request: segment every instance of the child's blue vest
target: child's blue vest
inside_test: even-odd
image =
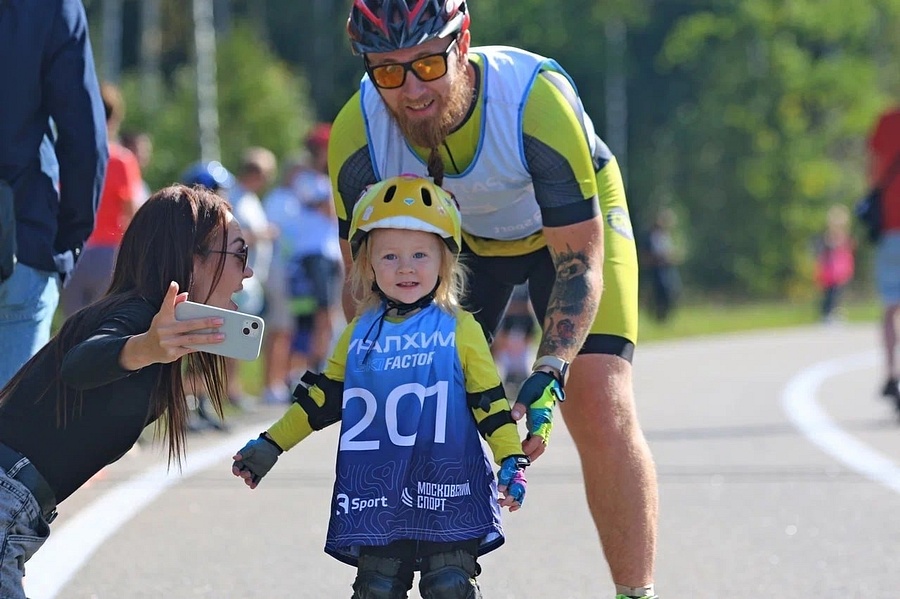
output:
[[[433,304],[401,322],[384,321],[376,340],[382,310],[373,310],[361,316],[353,332],[347,356],[342,418],[332,510],[325,550],[339,560],[355,565],[360,546],[382,546],[397,540],[420,540],[442,542],[482,539],[481,554],[503,544],[496,485],[491,464],[483,448],[472,412],[466,401],[465,384],[455,340],[456,319]]]

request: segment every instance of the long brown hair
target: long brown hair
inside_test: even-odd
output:
[[[29,373],[36,362],[49,354],[59,364],[70,349],[90,336],[108,313],[127,301],[142,298],[158,310],[171,281],[177,281],[180,291],[192,290],[194,256],[210,257],[212,249],[225,250],[227,243],[227,217],[230,207],[226,200],[205,189],[174,185],[154,193],[135,214],[122,239],[110,286],[103,297],[68,318],[59,331],[10,381],[0,392],[0,403],[4,402]],[[215,410],[221,417],[223,400],[226,396],[226,378],[223,358],[197,351],[163,366],[151,395],[149,416],[156,420],[156,435],[167,440],[169,463],[177,462],[180,467],[184,453],[186,425],[189,413],[183,379],[184,369],[201,374]],[[54,389],[57,397],[57,426],[64,427],[69,419],[78,415],[81,394],[63,383],[57,373],[38,400]],[[226,255],[219,253],[208,297],[190,299],[205,303],[221,278]],[[218,248],[212,248],[218,232],[222,233]]]

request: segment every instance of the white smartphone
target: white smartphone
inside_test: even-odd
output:
[[[225,334],[225,338],[221,343],[189,345],[192,349],[241,360],[254,360],[259,357],[264,330],[264,320],[257,316],[190,301],[185,301],[175,305],[175,318],[180,321],[199,318],[218,317],[223,319],[224,324],[216,329],[207,329],[202,332],[215,332],[216,330]]]

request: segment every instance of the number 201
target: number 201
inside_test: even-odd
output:
[[[419,400],[420,406],[424,406],[425,398],[436,396],[435,423],[435,443],[445,443],[448,395],[448,381],[440,381],[429,387],[417,383],[409,383],[398,386],[388,395],[385,405],[385,421],[390,439],[396,446],[411,446],[415,444],[417,432],[407,435],[401,434],[398,428],[398,408],[401,398],[411,394]],[[343,408],[352,400],[358,398],[365,402],[365,411],[360,421],[341,434],[339,447],[341,451],[358,451],[377,450],[381,444],[379,440],[359,441],[355,439],[374,421],[377,410],[377,399],[368,389],[358,388],[345,389],[343,396]]]

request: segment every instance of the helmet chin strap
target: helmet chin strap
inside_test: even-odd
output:
[[[377,326],[373,340],[377,340],[381,332],[384,321],[390,311],[396,311],[396,316],[404,316],[418,309],[429,306],[433,301],[440,283],[440,276],[433,289],[426,295],[411,303],[405,303],[396,301],[388,297],[380,288],[373,279],[372,290],[376,292],[383,301],[385,305],[384,309],[378,319],[371,325],[363,338],[364,341],[368,341],[373,329]],[[365,364],[375,344],[370,344],[363,358],[362,363]]]
[[[441,281],[439,276],[433,289],[427,294],[414,302],[410,303],[399,302],[390,298],[383,292],[374,280],[372,284],[372,290],[378,294],[385,304],[385,315],[393,310],[397,316],[404,316],[415,310],[426,307],[432,303],[436,295],[436,293]]]

